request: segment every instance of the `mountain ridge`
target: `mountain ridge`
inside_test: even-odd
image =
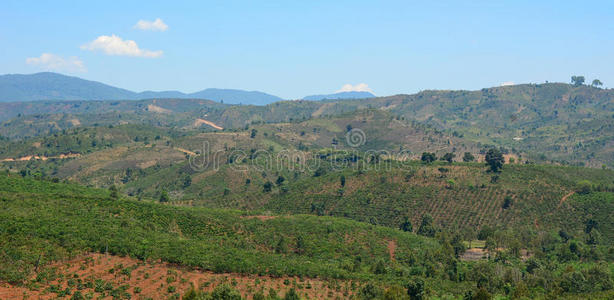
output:
[[[98,82],[52,72],[42,72],[31,74],[12,74],[0,75],[0,102],[52,101],[89,100],[136,100],[156,98],[199,98],[234,104],[244,104],[263,105],[282,100],[280,97],[258,91],[248,91],[236,89],[228,89],[208,88],[192,93],[185,93],[178,91],[151,91],[135,92]]]
[[[327,94],[311,95],[303,97],[302,100],[316,101],[323,100],[351,99],[357,99],[372,98],[377,97],[373,93],[365,91],[348,91],[346,92],[339,92],[331,94]]]

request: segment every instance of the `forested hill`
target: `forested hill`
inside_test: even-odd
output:
[[[171,119],[179,123],[193,123],[199,118],[212,122],[223,128],[241,128],[254,123],[274,123],[299,121],[319,117],[332,116],[369,108],[384,110],[400,118],[422,123],[477,143],[502,146],[512,151],[525,152],[533,161],[579,164],[595,167],[604,165],[614,166],[614,90],[558,83],[529,84],[491,88],[474,91],[424,91],[416,94],[364,99],[313,101],[282,101],[263,106],[229,106],[206,101],[169,99],[141,101],[137,104],[128,104],[124,101],[93,104],[85,101],[69,103],[0,103],[0,120],[6,120],[22,114],[22,119],[15,119],[2,125],[4,130],[0,135],[14,135],[20,131],[11,130],[12,126],[29,128],[29,132],[44,125],[41,132],[57,131],[72,126],[69,121],[63,126],[50,126],[59,118],[44,115],[28,116],[49,112],[57,114],[102,114],[112,112],[133,112],[142,115],[144,119]],[[118,118],[109,117],[106,122],[123,122]],[[93,107],[88,111],[82,107]],[[78,116],[69,119],[82,119]]]

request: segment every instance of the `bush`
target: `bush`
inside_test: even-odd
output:
[[[593,185],[590,181],[586,180],[581,180],[583,181],[578,182],[576,190],[577,193],[585,195],[585,194],[589,194],[593,189]]]

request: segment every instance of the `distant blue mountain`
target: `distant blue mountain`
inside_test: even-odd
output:
[[[320,95],[313,95],[304,97],[303,100],[307,100],[316,101],[328,99],[354,99],[371,98],[375,97],[375,95],[369,92],[368,92],[349,91],[351,92],[341,92],[332,94]]]
[[[138,99],[142,99],[161,98],[186,98],[187,96],[188,95],[179,91],[145,91],[137,94]]]
[[[14,74],[4,75],[0,76],[0,102],[51,100],[96,100],[119,99],[133,99],[135,93],[128,90],[118,88],[96,82],[49,72],[28,75]]]
[[[199,98],[213,100],[229,104],[241,104],[264,105],[283,100],[282,98],[261,92],[257,91],[248,91],[232,89],[222,89],[211,88],[190,94],[188,94],[189,98]]]
[[[228,89],[207,89],[197,92],[188,94],[177,91],[146,91],[139,93],[115,87],[97,82],[50,72],[45,72],[27,75],[17,74],[0,75],[0,102],[15,102],[44,100],[48,101],[81,100],[132,100],[158,98],[196,98],[205,99],[232,104],[244,104],[263,105],[282,100],[281,98],[263,92]]]

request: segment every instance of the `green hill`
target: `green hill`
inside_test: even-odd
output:
[[[0,150],[0,158],[38,156],[51,158],[47,160],[3,161],[3,168],[22,175],[60,178],[105,188],[115,184],[127,195],[158,199],[163,192],[168,193],[173,204],[334,216],[397,228],[407,216],[415,225],[428,213],[441,228],[473,229],[474,233],[486,226],[504,228],[523,226],[553,230],[563,229],[574,235],[582,236],[583,224],[591,218],[597,220],[603,228],[603,233],[610,241],[613,227],[607,191],[614,191],[614,171],[588,168],[525,164],[518,156],[498,174],[490,173],[483,163],[459,163],[465,151],[481,159],[484,149],[475,144],[422,125],[398,119],[384,112],[367,110],[360,113],[310,119],[303,122],[254,125],[247,130],[222,132],[203,132],[131,125],[77,129],[50,136],[6,143]],[[595,203],[579,201],[583,198],[575,193],[583,181],[588,181],[592,190],[607,192],[593,197],[605,209],[589,214],[575,215],[577,211],[587,211]],[[448,152],[456,154],[455,163],[439,162],[424,164],[418,160],[423,151],[436,152],[438,158]],[[363,144],[349,145],[346,137],[351,130],[360,128],[366,137]],[[209,165],[198,167],[201,151],[209,151]],[[61,159],[56,156],[68,153],[79,156]],[[575,222],[567,221],[574,216]]]
[[[399,118],[420,123],[476,143],[501,146],[512,151],[526,153],[528,159],[538,162],[553,162],[600,167],[605,164],[613,167],[612,146],[614,119],[614,91],[606,89],[557,83],[529,84],[484,89],[477,91],[425,91],[417,94],[365,99],[314,101],[282,101],[263,106],[228,106],[195,100],[160,100],[100,102],[50,103],[14,103],[0,104],[0,120],[5,120],[0,129],[0,135],[10,137],[34,136],[77,126],[69,122],[58,122],[57,119],[97,120],[92,114],[112,114],[97,123],[118,125],[124,122],[183,127],[192,125],[200,117],[221,127],[235,129],[256,123],[278,123],[295,122],[325,116],[333,116],[368,109],[376,109],[386,111]],[[48,113],[70,114],[71,117],[44,115]],[[7,121],[20,113],[22,117]],[[95,122],[82,123],[87,127]],[[154,105],[154,111],[148,109],[149,105]]]
[[[374,274],[371,267],[381,260],[389,268],[408,268],[417,257],[426,258],[426,250],[439,248],[438,242],[400,231],[342,219],[301,215],[272,217],[264,221],[239,211],[187,208],[183,208],[125,199],[115,199],[107,191],[84,188],[74,185],[0,176],[0,198],[4,208],[0,212],[0,253],[1,257],[0,279],[14,283],[26,280],[39,259],[44,263],[86,251],[105,252],[116,255],[127,255],[141,259],[153,260],[157,259],[218,272],[235,272],[247,274],[291,275],[329,278],[384,279],[397,280],[402,278],[392,272],[388,275]],[[396,260],[391,260],[387,248],[389,239],[396,242]]]
[[[605,299],[612,296],[611,256],[603,246],[589,246],[575,240],[563,241],[546,232],[534,233],[517,228],[510,231],[498,231],[499,246],[509,250],[499,250],[495,260],[476,262],[461,261],[456,257],[465,250],[460,240],[445,233],[437,234],[437,240],[418,236],[407,232],[338,218],[301,215],[256,217],[240,211],[174,207],[129,199],[121,199],[107,191],[86,188],[75,185],[4,176],[0,176],[0,281],[25,285],[32,289],[54,282],[53,268],[47,269],[49,263],[86,252],[97,252],[129,256],[143,260],[161,260],[177,264],[215,271],[278,276],[284,275],[354,280],[353,291],[359,299],[383,299],[382,288],[394,292],[394,285],[400,288],[400,294],[417,293],[430,297],[461,297],[480,289],[484,292],[502,295],[521,295],[529,297],[592,297]],[[528,260],[519,256],[519,248],[527,248],[532,258]],[[71,292],[52,287],[46,292],[64,295]],[[84,285],[94,282],[95,278],[85,278]]]

